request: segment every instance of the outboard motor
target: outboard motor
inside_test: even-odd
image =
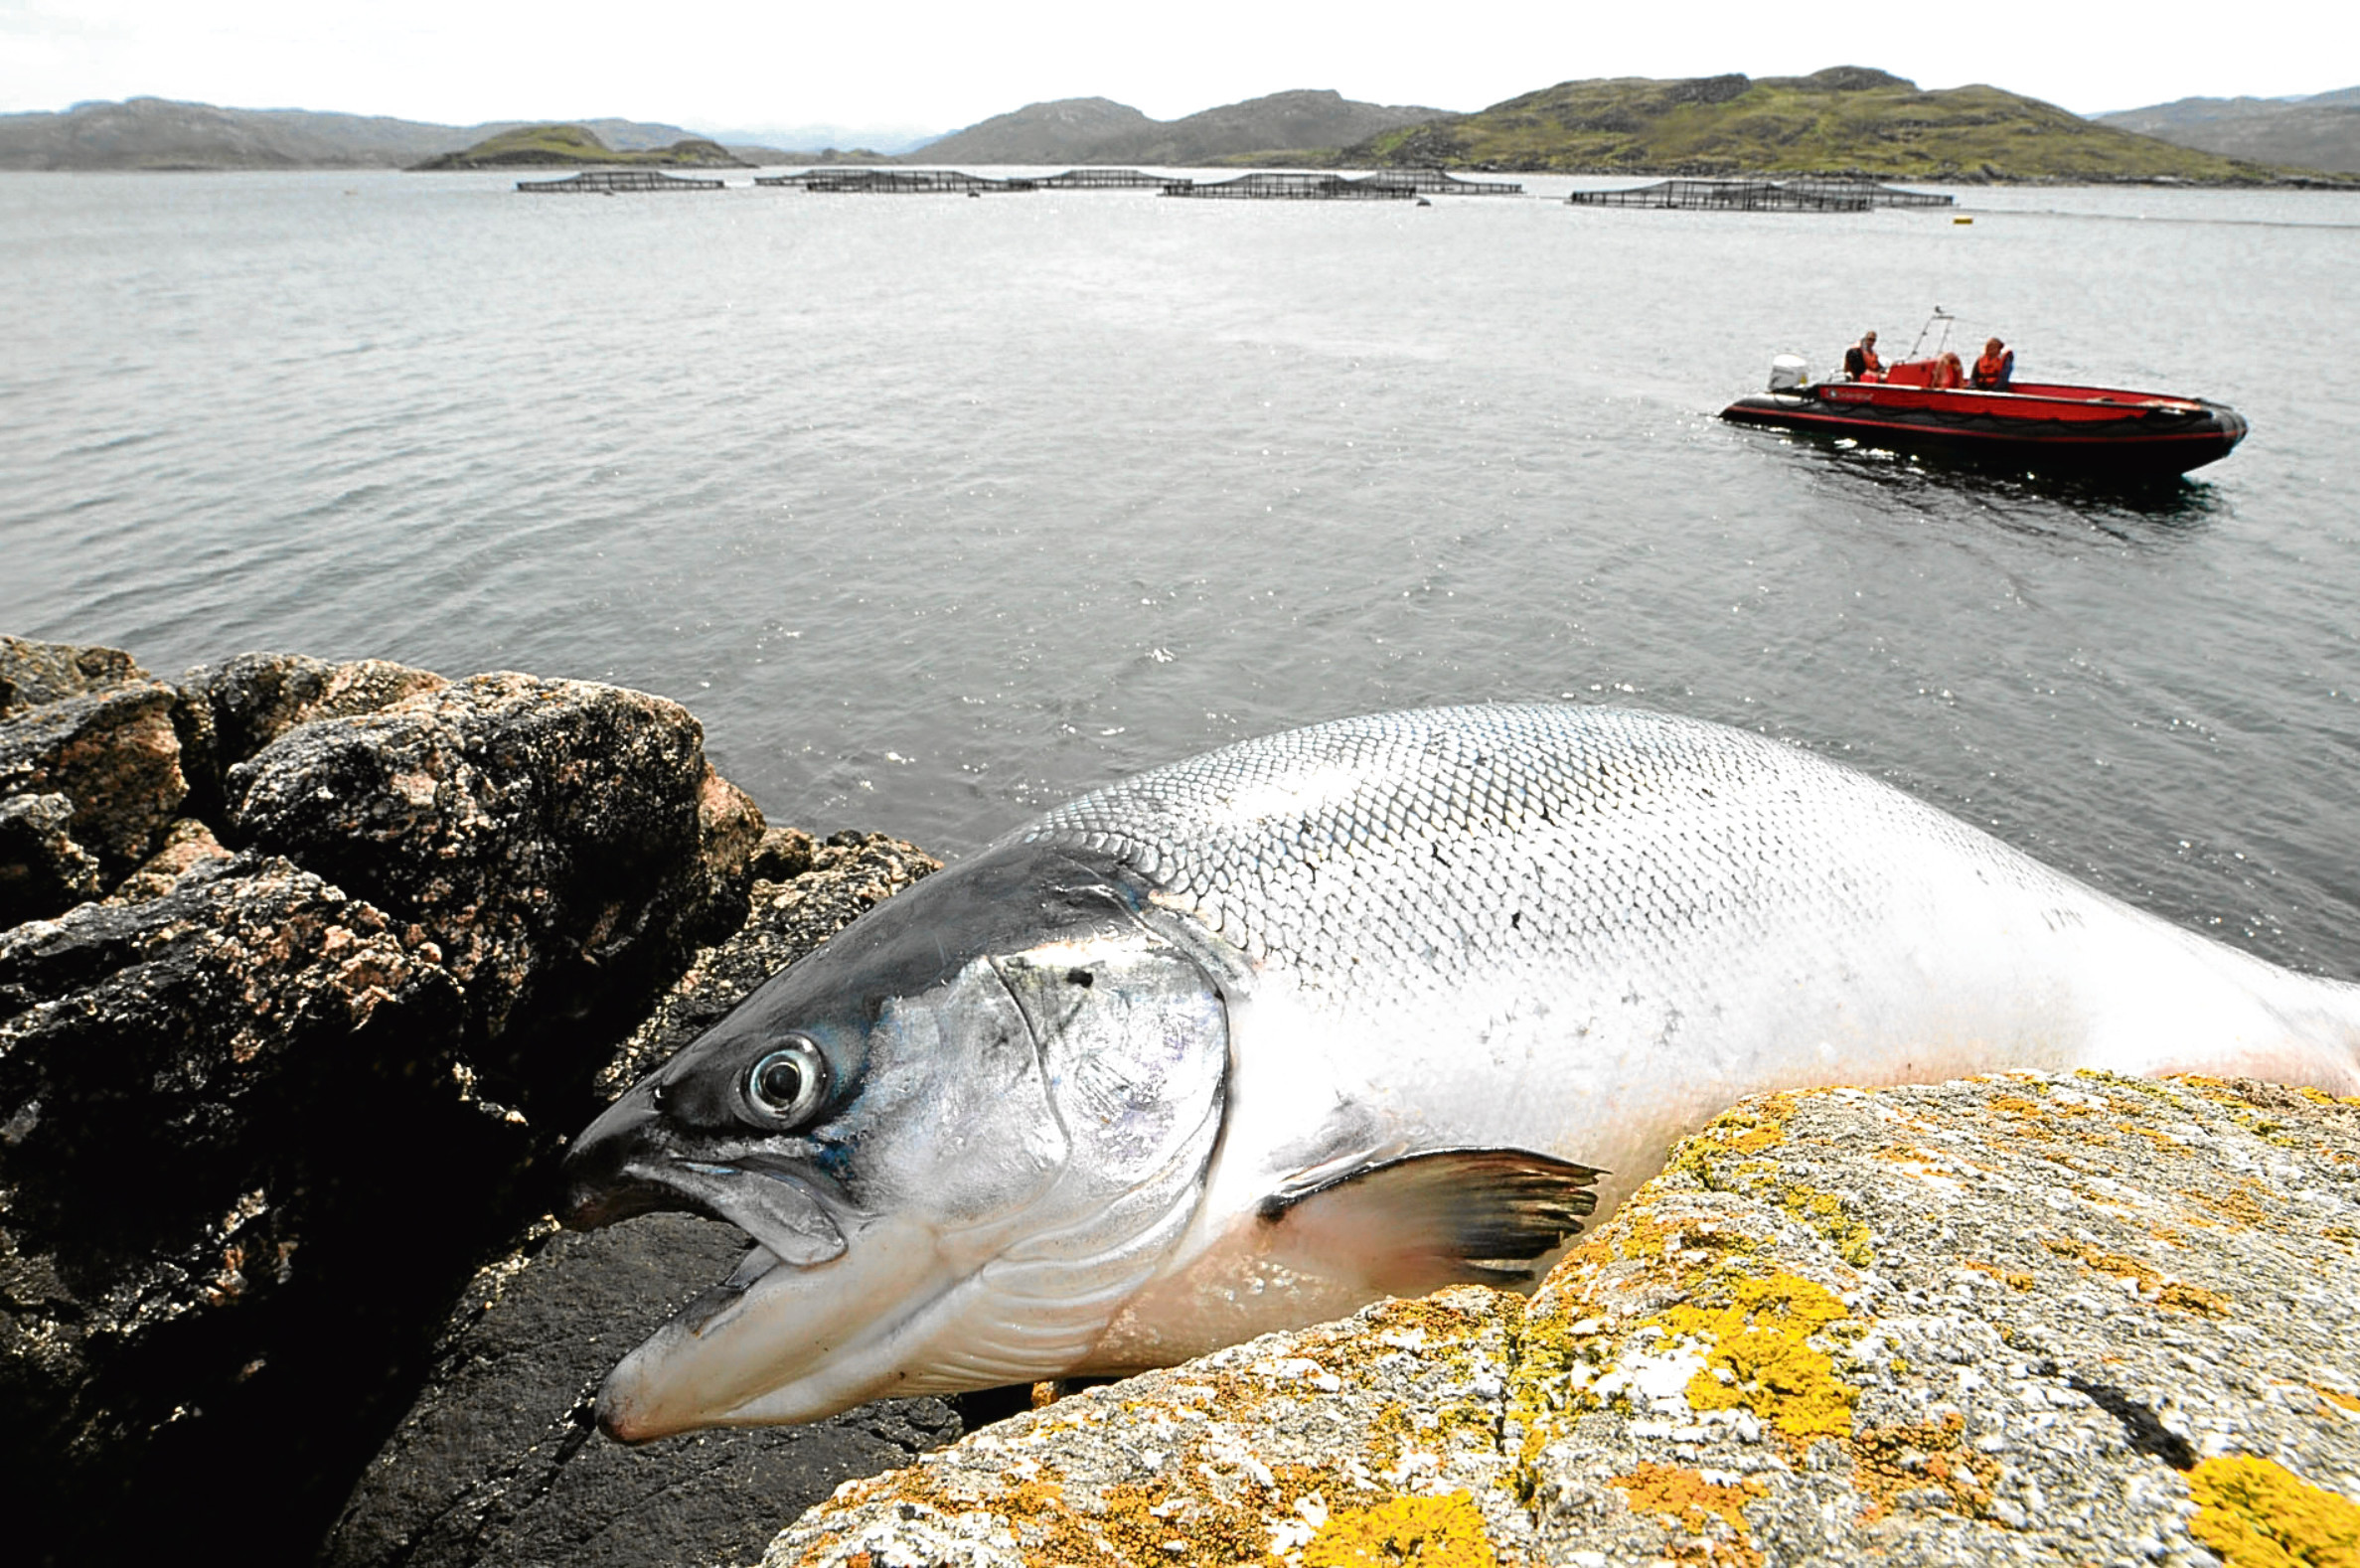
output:
[[[1794,355],[1780,355],[1773,359],[1768,390],[1775,392],[1799,390],[1808,382],[1806,361],[1801,357]]]

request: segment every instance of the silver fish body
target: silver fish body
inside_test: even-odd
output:
[[[2293,975],[2132,909],[1875,780],[1793,747],[1716,724],[1639,711],[1535,705],[1448,708],[1356,717],[1233,745],[1080,797],[866,916],[627,1096],[577,1146],[575,1217],[591,1223],[653,1205],[697,1207],[738,1221],[762,1244],[728,1286],[632,1354],[601,1395],[608,1428],[631,1438],[712,1423],[809,1419],[871,1396],[1148,1366],[1454,1279],[1506,1277],[1659,1168],[1671,1144],[1743,1095],[1784,1087],[1923,1081],[2010,1067],[2238,1071],[2349,1093],[2360,1087],[2360,988]],[[786,1037],[807,1041],[829,1093],[792,1129],[747,1102],[747,1079]]]

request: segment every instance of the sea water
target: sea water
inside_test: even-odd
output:
[[[1564,180],[1527,179],[1535,198],[1352,204],[1184,202],[1138,191],[902,198],[761,189],[607,198],[520,196],[507,176],[312,174],[0,176],[0,631],[128,647],[159,674],[254,648],[607,680],[677,698],[703,718],[715,762],[782,823],[883,830],[957,856],[1075,791],[1235,738],[1361,710],[1498,699],[1630,704],[1741,724],[1865,768],[2133,901],[2284,963],[2360,979],[2360,196],[2307,192],[1968,188],[1951,210],[1804,216],[1567,208]],[[2020,377],[2198,393],[2240,407],[2254,432],[2230,458],[2162,491],[2123,496],[1947,472],[1723,425],[1714,413],[1794,351],[1823,375],[1864,328],[1893,356],[1940,304],[1967,358],[1994,332],[2016,348]]]

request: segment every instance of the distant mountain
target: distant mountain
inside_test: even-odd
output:
[[[1383,132],[1343,151],[1334,163],[1647,175],[1732,175],[1746,173],[1829,173],[1927,181],[2027,180],[2096,181],[2168,179],[2198,183],[2267,183],[2290,172],[2198,151],[2080,118],[2054,105],[1983,84],[1928,92],[1901,78],[1870,68],[1836,67],[1802,78],[1607,78],[1570,81],[1503,101],[1475,114]]]
[[[2100,123],[2189,147],[2238,158],[2348,173],[2360,173],[2360,86],[2294,98],[2200,97],[2093,116]]]
[[[253,168],[405,168],[435,154],[457,151],[530,122],[509,121],[462,127],[393,118],[285,109],[251,110],[137,96],[120,102],[83,102],[61,113],[0,114],[0,169],[95,170],[100,169],[200,170]],[[579,122],[617,151],[642,151],[694,138],[694,132],[674,126],[603,117]]]
[[[908,126],[861,127],[830,123],[812,123],[787,126],[732,126],[715,128],[707,132],[712,139],[733,147],[742,145],[781,149],[846,149],[888,155],[911,152],[938,138],[941,132]]]
[[[1397,127],[1450,117],[1447,111],[1417,106],[1388,106],[1346,99],[1334,90],[1300,89],[1208,109],[1172,121],[1156,121],[1133,107],[1096,96],[1035,103],[942,136],[904,159],[929,163],[1200,165],[1243,154],[1311,149],[1337,149]]]
[[[687,136],[661,147],[617,151],[581,124],[540,124],[502,131],[460,151],[439,154],[412,167],[419,171],[432,171],[519,167],[581,167],[627,165],[647,165],[685,167],[745,167],[745,163],[711,140]]]

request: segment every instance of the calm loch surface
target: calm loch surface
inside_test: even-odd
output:
[[[984,198],[821,196],[759,189],[604,200],[521,198],[505,177],[343,174],[0,177],[0,630],[127,646],[158,672],[254,648],[605,679],[677,698],[704,717],[716,762],[780,821],[885,831],[965,853],[1046,804],[1137,768],[1281,726],[1381,707],[1509,698],[1631,703],[1748,725],[1863,766],[2121,895],[2285,963],[2360,980],[2360,196],[2140,190],[1968,190],[1961,210],[1816,217],[1571,209],[1554,202],[1192,203],[1116,190]],[[2232,457],[2159,494],[2124,499],[1938,472],[1722,425],[1713,414],[1791,349],[1823,375],[1863,327],[1903,350],[1936,302],[2018,348],[2020,376],[2187,392],[2239,406],[2255,431]]]

